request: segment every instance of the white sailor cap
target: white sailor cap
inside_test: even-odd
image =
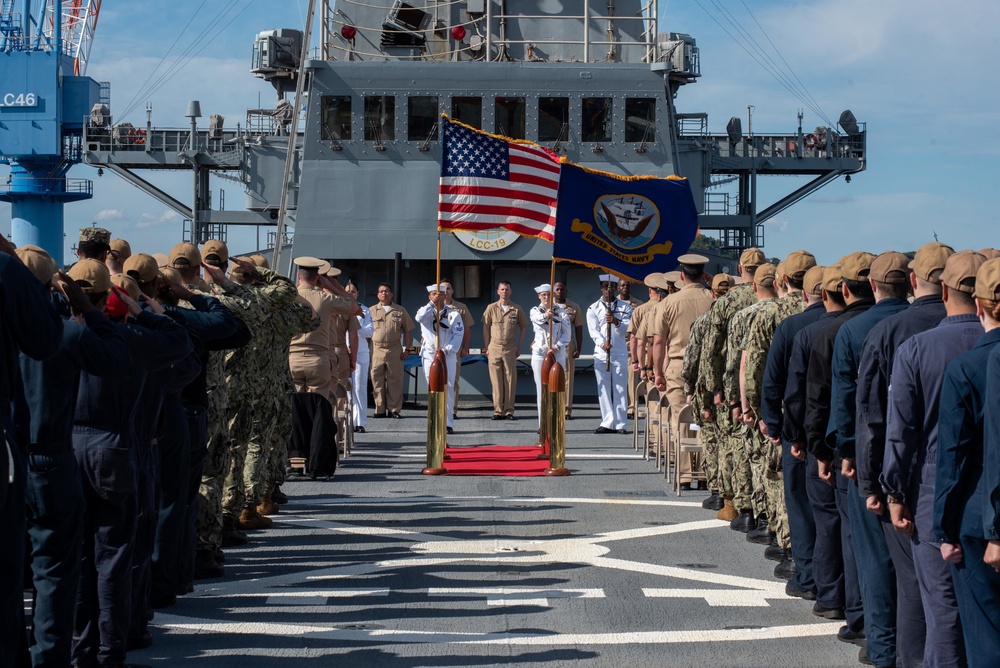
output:
[[[426,285],[426,289],[428,293],[435,292],[433,291],[445,292],[444,283],[440,284],[436,284]]]
[[[610,274],[601,274],[599,277],[599,281],[602,283],[609,283],[618,282],[614,275]]]
[[[543,293],[551,293],[551,285],[547,283],[534,287],[536,293],[540,294]]]

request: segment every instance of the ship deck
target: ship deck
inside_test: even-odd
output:
[[[808,602],[786,596],[760,546],[752,544],[700,506],[704,491],[674,496],[661,475],[633,449],[631,435],[596,436],[597,408],[578,405],[568,426],[567,466],[573,471],[567,478],[426,477],[419,474],[424,463],[426,424],[422,410],[404,410],[404,420],[373,420],[331,482],[292,480],[283,487],[291,498],[269,531],[253,533],[250,546],[227,550],[225,578],[197,582],[196,591],[153,618],[153,647],[128,654],[131,662],[174,666],[478,666],[483,665],[780,667],[856,665],[858,649],[834,638],[840,624],[812,616]],[[518,422],[492,422],[487,406],[461,409],[451,445],[532,443],[535,435],[534,405],[520,404]]]

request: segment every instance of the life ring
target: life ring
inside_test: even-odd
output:
[[[819,137],[815,134],[810,133],[804,136],[804,146],[809,149],[815,148],[819,143]]]
[[[137,128],[132,130],[131,135],[132,143],[136,145],[141,145],[145,144],[146,136],[145,130],[139,129]]]

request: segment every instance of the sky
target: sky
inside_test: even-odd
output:
[[[824,115],[835,122],[843,109],[851,109],[868,130],[868,169],[847,183],[841,178],[766,223],[764,251],[779,258],[798,248],[811,250],[824,265],[852,251],[912,250],[936,237],[958,249],[1000,245],[1000,216],[991,204],[1000,142],[993,133],[1000,94],[996,26],[1000,18],[1000,4],[992,0],[970,0],[950,4],[916,0],[660,0],[660,32],[685,32],[698,39],[702,79],[681,89],[676,101],[679,112],[708,112],[710,132],[722,133],[730,116],[741,116],[746,130],[747,105],[753,105],[753,133],[794,133],[801,108],[806,132],[825,121],[783,85],[733,37],[749,35],[791,81],[798,81]],[[228,128],[245,121],[246,108],[273,105],[273,89],[249,74],[253,35],[265,29],[303,26],[307,0],[176,0],[166,5],[105,0],[92,49],[88,76],[110,82],[114,120],[145,125],[145,104],[152,104],[152,123],[158,127],[184,127],[187,100],[200,99],[203,115],[223,114]],[[78,228],[94,222],[131,241],[134,250],[163,251],[182,239],[181,217],[120,179],[81,164],[69,176],[95,180],[95,198],[66,207],[67,253]],[[761,179],[759,209],[801,185],[796,178]],[[183,201],[190,200],[190,174],[183,172],[149,179]],[[266,231],[246,228],[229,232],[234,253],[263,246]],[[226,209],[244,208],[240,185],[213,177],[214,199],[225,189]],[[10,232],[10,208],[0,202],[0,234]],[[150,91],[165,71],[170,78]]]

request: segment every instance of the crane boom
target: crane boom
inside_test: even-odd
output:
[[[84,76],[88,65],[91,46],[100,11],[102,0],[64,0],[62,7],[61,25],[62,29],[63,51],[74,58],[74,76]],[[53,37],[54,6],[55,0],[45,0],[45,6],[42,15],[48,17],[45,33],[47,37]]]

